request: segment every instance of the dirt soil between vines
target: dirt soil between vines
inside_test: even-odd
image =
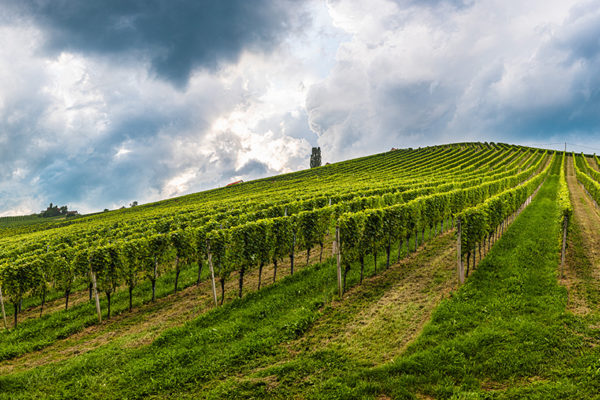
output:
[[[572,157],[567,157],[567,172],[566,176],[574,212],[567,242],[567,251],[564,276],[561,280],[568,290],[569,296],[569,309],[576,314],[586,314],[597,305],[600,294],[597,289],[600,278],[600,212],[577,179],[575,175]]]
[[[352,357],[375,365],[386,362],[396,357],[405,350],[406,346],[416,338],[440,301],[456,288],[456,247],[454,230],[425,243],[419,250],[382,273],[371,277],[349,291],[341,301],[334,302],[324,317],[318,320],[309,332],[292,347],[297,349],[309,348],[313,351],[329,345],[342,346]]]
[[[410,343],[419,336],[437,305],[457,287],[456,276],[456,238],[453,230],[428,241],[415,252],[376,275],[366,278],[362,284],[355,286],[346,293],[343,298],[332,302],[325,307],[321,316],[302,337],[282,345],[284,350],[277,361],[271,360],[237,377],[238,385],[257,379],[278,381],[276,375],[269,375],[267,371],[288,364],[291,369],[321,352],[331,350],[338,354],[344,354],[358,364],[376,366],[390,361],[402,354]],[[319,379],[319,375],[328,373],[320,368],[304,371],[300,366],[299,377],[300,383]],[[286,397],[303,398],[300,394],[295,395],[285,392]],[[299,387],[293,390],[305,390]]]
[[[210,280],[205,280],[198,286],[192,286],[147,304],[135,308],[130,312],[124,312],[98,325],[90,326],[69,337],[55,342],[51,345],[40,350],[28,353],[16,358],[0,362],[0,374],[12,373],[67,359],[116,341],[123,347],[139,347],[149,344],[167,329],[179,326],[214,307]],[[238,274],[233,273],[225,283],[225,302],[230,301],[238,295]],[[253,269],[245,273],[244,284],[244,294],[258,290],[258,269]],[[273,283],[273,264],[263,267],[262,286],[267,286]],[[288,257],[278,265],[277,281],[290,273],[290,265]],[[306,266],[306,251],[297,252],[295,263],[295,271],[299,271]],[[310,264],[319,262],[320,249],[317,245],[310,253]],[[328,241],[323,248],[323,260],[332,255],[332,242]],[[59,313],[64,299],[59,299],[51,303],[50,309]],[[87,301],[87,291],[82,291],[73,296],[78,302]],[[32,318],[39,314],[39,306],[28,311],[28,318]],[[221,292],[217,285],[218,296]]]

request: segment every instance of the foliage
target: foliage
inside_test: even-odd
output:
[[[198,262],[200,276],[202,263],[210,253],[218,278],[225,279],[235,269],[244,270],[279,260],[294,253],[296,247],[309,250],[318,244],[322,246],[336,223],[340,225],[342,258],[348,263],[369,253],[376,255],[383,247],[458,214],[487,200],[489,205],[479,228],[468,228],[476,240],[518,203],[512,191],[500,202],[495,196],[537,176],[541,165],[548,159],[546,152],[515,146],[491,146],[475,144],[427,147],[413,151],[403,150],[330,165],[314,171],[304,171],[204,193],[112,212],[91,215],[67,222],[22,227],[0,231],[0,283],[9,299],[26,299],[29,304],[37,304],[33,298],[54,287],[66,294],[77,284],[88,285],[90,268],[96,274],[99,289],[108,295],[124,285],[134,289],[143,279],[150,279],[154,290],[158,277],[193,261]]]

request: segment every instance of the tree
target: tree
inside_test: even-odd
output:
[[[321,151],[320,147],[313,147],[311,156],[310,161],[310,168],[313,168],[321,166]]]
[[[57,216],[61,214],[61,211],[58,206],[53,205],[53,203],[50,203],[46,210],[41,212],[41,216],[44,217],[52,217]]]
[[[264,219],[256,222],[256,228],[255,236],[256,246],[256,257],[259,264],[259,273],[258,290],[260,290],[262,279],[262,271],[265,264],[269,262],[272,257],[273,247],[273,238],[271,234],[271,229],[272,221]]]
[[[200,284],[203,264],[205,259],[207,258],[207,231],[205,227],[199,227],[192,231],[191,236],[192,234],[193,256],[195,256],[198,265],[197,286]]]
[[[88,274],[89,280],[89,300],[92,301],[92,295],[94,294],[96,298],[96,303],[99,319],[101,319],[100,307],[99,300],[97,296],[97,290],[95,282],[95,275],[91,269],[89,261],[89,249],[81,245],[76,251],[73,261],[75,268],[80,271],[84,271]]]
[[[209,256],[209,263],[212,265],[216,265],[216,275],[220,278],[221,296],[220,304],[223,304],[224,298],[224,291],[225,281],[230,272],[230,265],[226,261],[226,251],[228,238],[227,231],[220,229],[210,231],[207,235],[207,248]],[[213,280],[213,289],[214,287],[214,278]]]
[[[159,274],[159,264],[166,259],[166,254],[170,244],[169,238],[164,234],[156,234],[148,238],[147,244],[149,260],[147,259],[144,264],[145,268],[144,269],[146,276],[150,279],[152,287],[152,301],[154,302],[156,297],[155,295],[156,281]]]
[[[53,278],[57,289],[63,291],[65,295],[65,310],[69,309],[68,308],[69,297],[71,292],[73,283],[77,272],[75,266],[74,260],[75,256],[75,251],[72,247],[64,246],[55,254],[55,263],[52,270],[53,274]]]
[[[401,257],[401,253],[404,241],[406,243],[406,255],[407,257],[410,251],[409,246],[410,230],[409,223],[410,211],[410,207],[406,204],[400,204],[393,207],[397,216],[397,227],[398,249],[397,261],[399,262]]]
[[[119,284],[123,264],[122,251],[119,243],[98,247],[90,252],[90,264],[92,271],[96,274],[98,290],[103,291],[107,298],[107,318],[110,318],[111,304],[111,294],[116,291]]]
[[[383,221],[381,209],[365,210],[365,218],[363,236],[363,242],[369,247],[369,252],[373,255],[374,261],[374,269],[377,273],[377,259],[378,251],[383,239]],[[361,272],[361,283],[362,281],[362,270]]]
[[[406,211],[405,219],[404,220],[406,225],[407,239],[408,240],[412,231],[415,235],[415,252],[418,247],[418,237],[419,229],[421,225],[421,203],[417,200],[413,200],[407,204]]]
[[[294,271],[295,250],[297,233],[298,228],[297,225],[297,219],[295,215],[290,217],[290,228],[292,234],[290,238],[291,240],[289,244],[290,254],[289,252],[290,264],[290,275],[293,275]]]
[[[322,259],[324,244],[325,237],[328,235],[331,223],[332,212],[330,207],[323,207],[318,209],[317,214],[317,233],[316,231],[317,240],[320,246],[319,263],[321,263]]]
[[[365,248],[363,236],[364,232],[365,216],[364,212],[343,214],[338,220],[340,236],[339,250],[342,256],[342,264],[344,265],[343,276],[343,283],[342,292],[345,292],[346,280],[347,274],[351,267],[351,262],[358,258],[361,263],[361,283],[364,269],[364,260]]]
[[[436,195],[430,195],[423,198],[422,202],[423,206],[422,210],[423,218],[422,228],[423,233],[426,228],[430,228],[430,232],[429,236],[431,237],[431,230],[441,218],[443,209],[440,205],[441,201],[440,196]]]
[[[273,283],[276,279],[278,261],[287,255],[293,253],[293,238],[292,219],[289,217],[280,217],[271,219],[270,234],[272,246],[272,251],[271,255],[274,266]]]
[[[383,242],[385,243],[386,253],[386,268],[389,268],[390,264],[391,243],[397,240],[401,240],[400,231],[400,216],[397,207],[387,207],[382,210],[382,228]],[[398,254],[399,258],[401,249],[399,247]]]
[[[6,296],[13,303],[14,309],[14,327],[17,328],[18,318],[19,304],[23,297],[32,287],[35,281],[33,270],[36,266],[32,264],[32,260],[26,260],[22,259],[13,263],[5,264],[3,268],[0,268],[0,282]]]
[[[170,233],[170,242],[175,251],[176,256],[175,267],[176,274],[175,279],[175,285],[174,292],[177,293],[178,284],[178,280],[180,273],[180,262],[188,262],[193,252],[193,248],[191,238],[189,234],[184,230],[178,230]]]
[[[133,240],[124,242],[122,246],[123,264],[123,276],[128,287],[129,297],[129,311],[132,311],[132,304],[133,290],[137,283],[142,267],[144,259],[148,259],[146,241],[142,239],[135,239]]]
[[[317,211],[304,211],[297,214],[296,217],[297,225],[302,247],[307,251],[306,263],[308,266],[311,248],[319,241],[318,209]]]
[[[30,264],[31,268],[32,286],[32,295],[40,297],[41,302],[40,313],[40,318],[42,315],[45,303],[48,286],[51,265],[55,265],[52,259],[53,257],[48,254],[42,254],[44,255],[34,256]]]
[[[469,271],[471,254],[473,250],[473,259],[475,260],[475,252],[476,245],[485,235],[488,230],[487,224],[489,220],[486,209],[480,206],[481,207],[473,207],[465,209],[459,216],[462,222],[461,247],[462,252],[467,254],[467,269],[466,274],[468,277]],[[473,261],[473,267],[475,267],[475,261]]]
[[[228,259],[231,264],[239,267],[239,288],[238,297],[242,297],[244,274],[249,267],[254,264],[257,257],[258,241],[257,228],[257,224],[253,222],[233,227],[230,231],[230,237],[228,249]]]

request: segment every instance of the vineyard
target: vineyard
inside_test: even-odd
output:
[[[526,398],[600,398],[600,286],[600,257],[593,248],[598,230],[583,231],[582,226],[600,227],[600,161],[594,156],[497,143],[461,143],[414,149],[402,149],[139,206],[75,218],[37,223],[30,217],[10,217],[0,221],[0,304],[4,329],[0,333],[0,398]]]

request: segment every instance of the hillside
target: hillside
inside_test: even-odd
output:
[[[11,230],[11,233],[15,233],[20,229],[27,226],[29,230],[31,225],[46,224],[53,223],[65,219],[65,216],[52,217],[44,218],[37,214],[22,216],[12,216],[0,217],[0,230]]]
[[[0,285],[8,330],[0,331],[0,398],[421,398],[600,398],[600,339],[598,230],[600,215],[594,201],[600,201],[600,172],[596,158],[506,144],[459,143],[418,149],[403,149],[139,206],[62,221],[0,229]],[[565,266],[560,266],[564,226],[568,228]]]

